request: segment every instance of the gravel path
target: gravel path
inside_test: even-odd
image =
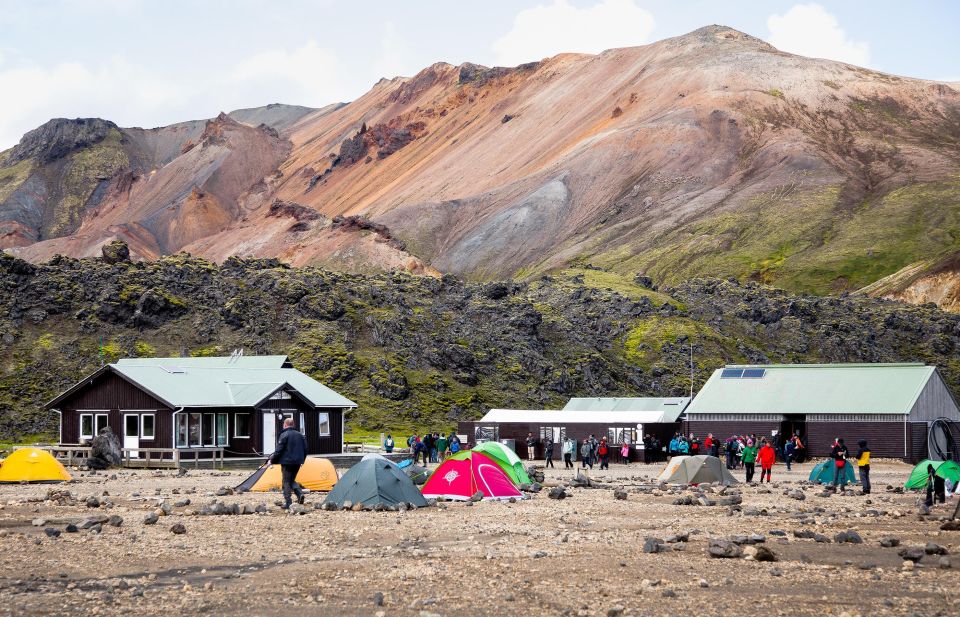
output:
[[[522,610],[545,615],[650,615],[707,614],[758,609],[766,615],[960,615],[960,556],[960,531],[940,531],[941,518],[952,512],[953,503],[920,517],[915,495],[886,492],[886,484],[900,484],[910,468],[900,463],[874,465],[875,495],[819,497],[820,489],[803,484],[809,463],[789,473],[777,466],[778,483],[702,494],[707,502],[743,499],[736,505],[673,505],[680,498],[701,496],[689,490],[661,491],[649,481],[659,468],[641,465],[619,466],[590,476],[611,488],[568,488],[564,500],[549,499],[547,489],[519,503],[452,503],[406,512],[327,512],[311,508],[301,517],[282,513],[274,504],[277,494],[215,495],[219,488],[237,485],[249,472],[192,471],[181,477],[174,472],[122,471],[92,475],[74,471],[76,481],[65,485],[0,485],[0,615],[81,614],[106,615],[170,615],[172,610],[193,613],[384,615],[490,615]],[[749,556],[761,546],[771,549],[777,561],[709,557],[710,539],[762,534],[762,545],[741,537],[733,549]],[[200,516],[195,513],[213,501],[248,507],[267,506],[267,513],[235,516]],[[912,570],[897,552],[929,543],[940,545],[949,555],[925,554]],[[102,522],[99,530],[64,531],[69,521],[122,516],[120,527]],[[150,526],[143,519],[163,502],[172,511]],[[864,543],[836,543],[836,533],[854,529]],[[547,486],[570,481],[569,472],[549,470]],[[794,531],[809,531],[830,542],[795,537]],[[899,547],[881,547],[880,539],[898,538]],[[626,500],[614,499],[614,487],[626,489]],[[307,506],[320,502],[322,495],[310,495]],[[170,531],[179,522],[186,533]],[[61,533],[49,538],[46,528]]]

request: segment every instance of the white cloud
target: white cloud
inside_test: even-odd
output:
[[[178,84],[167,81],[119,58],[114,58],[93,69],[79,62],[65,62],[49,68],[31,64],[4,66],[0,73],[0,92],[5,93],[0,99],[0,150],[15,144],[23,133],[55,117],[103,117],[120,122],[135,117],[150,118],[170,107],[175,107],[185,102],[186,94]]]
[[[866,67],[870,65],[870,51],[868,43],[849,39],[846,33],[840,26],[835,16],[828,12],[819,3],[793,5],[784,15],[775,14],[768,17],[767,24],[770,34],[767,41],[780,50],[811,57],[824,58]]]
[[[510,66],[537,60],[563,52],[597,53],[606,49],[639,45],[647,42],[654,26],[653,16],[646,10],[636,5],[634,0],[603,0],[597,4],[582,8],[573,7],[567,0],[553,0],[552,4],[540,5],[521,11],[514,17],[512,30],[493,44],[497,64]]]
[[[316,41],[310,40],[295,50],[276,49],[259,52],[236,64],[227,76],[227,83],[242,91],[254,89],[264,92],[271,101],[279,100],[308,105],[323,105],[331,101],[331,92],[342,91],[341,63],[333,52],[319,46]]]
[[[408,76],[423,68],[423,66],[418,66],[413,53],[406,41],[400,34],[396,25],[391,20],[382,25],[379,54],[374,62],[374,70],[376,75],[390,79],[397,76]]]

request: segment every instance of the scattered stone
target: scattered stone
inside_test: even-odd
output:
[[[613,495],[615,500],[627,500],[627,492],[622,489],[615,489]]]
[[[123,518],[118,515],[113,515],[108,518],[107,523],[113,527],[121,527],[123,523]]]
[[[949,569],[952,567],[951,560],[949,556],[941,556],[939,559],[938,564],[941,569]]]
[[[658,539],[654,538],[646,538],[642,549],[644,553],[657,553],[664,552],[670,550],[668,547],[661,543]]]
[[[65,527],[65,532],[70,533],[76,533],[78,532],[78,528],[75,524],[71,523],[68,523]]]
[[[774,562],[779,560],[772,550],[765,546],[756,546],[755,549],[754,560],[760,562]]]
[[[740,546],[733,542],[727,540],[711,539],[709,542],[708,552],[711,557],[720,558],[738,558],[742,556],[743,552]]]
[[[54,538],[59,537],[61,534],[60,530],[48,527],[43,530],[45,534],[49,537]]]
[[[850,530],[837,533],[834,537],[834,541],[839,544],[847,543],[856,544],[863,544],[863,539],[856,531]]]
[[[945,555],[949,553],[946,548],[937,544],[932,542],[929,542],[925,545],[924,550],[927,555]]]
[[[177,535],[181,535],[186,533],[187,531],[185,527],[182,523],[176,523],[171,526],[170,530],[173,534]]]
[[[896,547],[900,545],[900,539],[895,537],[883,537],[879,542],[881,547],[889,548]]]
[[[153,525],[157,523],[160,517],[154,512],[150,512],[144,517],[143,522],[144,525]]]
[[[482,492],[478,490],[477,492],[473,494],[470,498],[470,502],[478,502],[482,500],[483,498],[483,494]]]
[[[919,562],[925,554],[925,550],[922,548],[905,548],[898,551],[898,555],[906,561],[915,562]]]
[[[560,486],[549,489],[548,496],[550,499],[561,500],[565,499],[567,496],[564,487]]]

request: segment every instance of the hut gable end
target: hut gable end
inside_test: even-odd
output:
[[[79,410],[90,409],[169,409],[169,406],[139,387],[112,371],[103,371],[54,404],[54,408]]]
[[[909,421],[914,422],[931,422],[939,418],[946,418],[953,421],[960,421],[960,410],[955,399],[938,372],[934,371],[920,392],[910,412]]]

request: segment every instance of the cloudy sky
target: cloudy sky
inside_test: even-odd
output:
[[[690,31],[711,23],[725,24],[767,40],[782,50],[844,61],[892,73],[938,80],[960,81],[959,1],[848,0],[820,3],[771,0],[485,0],[481,2],[437,0],[93,0],[0,0],[0,149],[14,145],[23,133],[53,117],[104,117],[124,126],[158,126],[188,119],[211,117],[220,111],[280,102],[317,106],[356,98],[380,78],[411,74],[436,61],[513,65],[566,51],[599,52],[606,48],[639,45]]]

